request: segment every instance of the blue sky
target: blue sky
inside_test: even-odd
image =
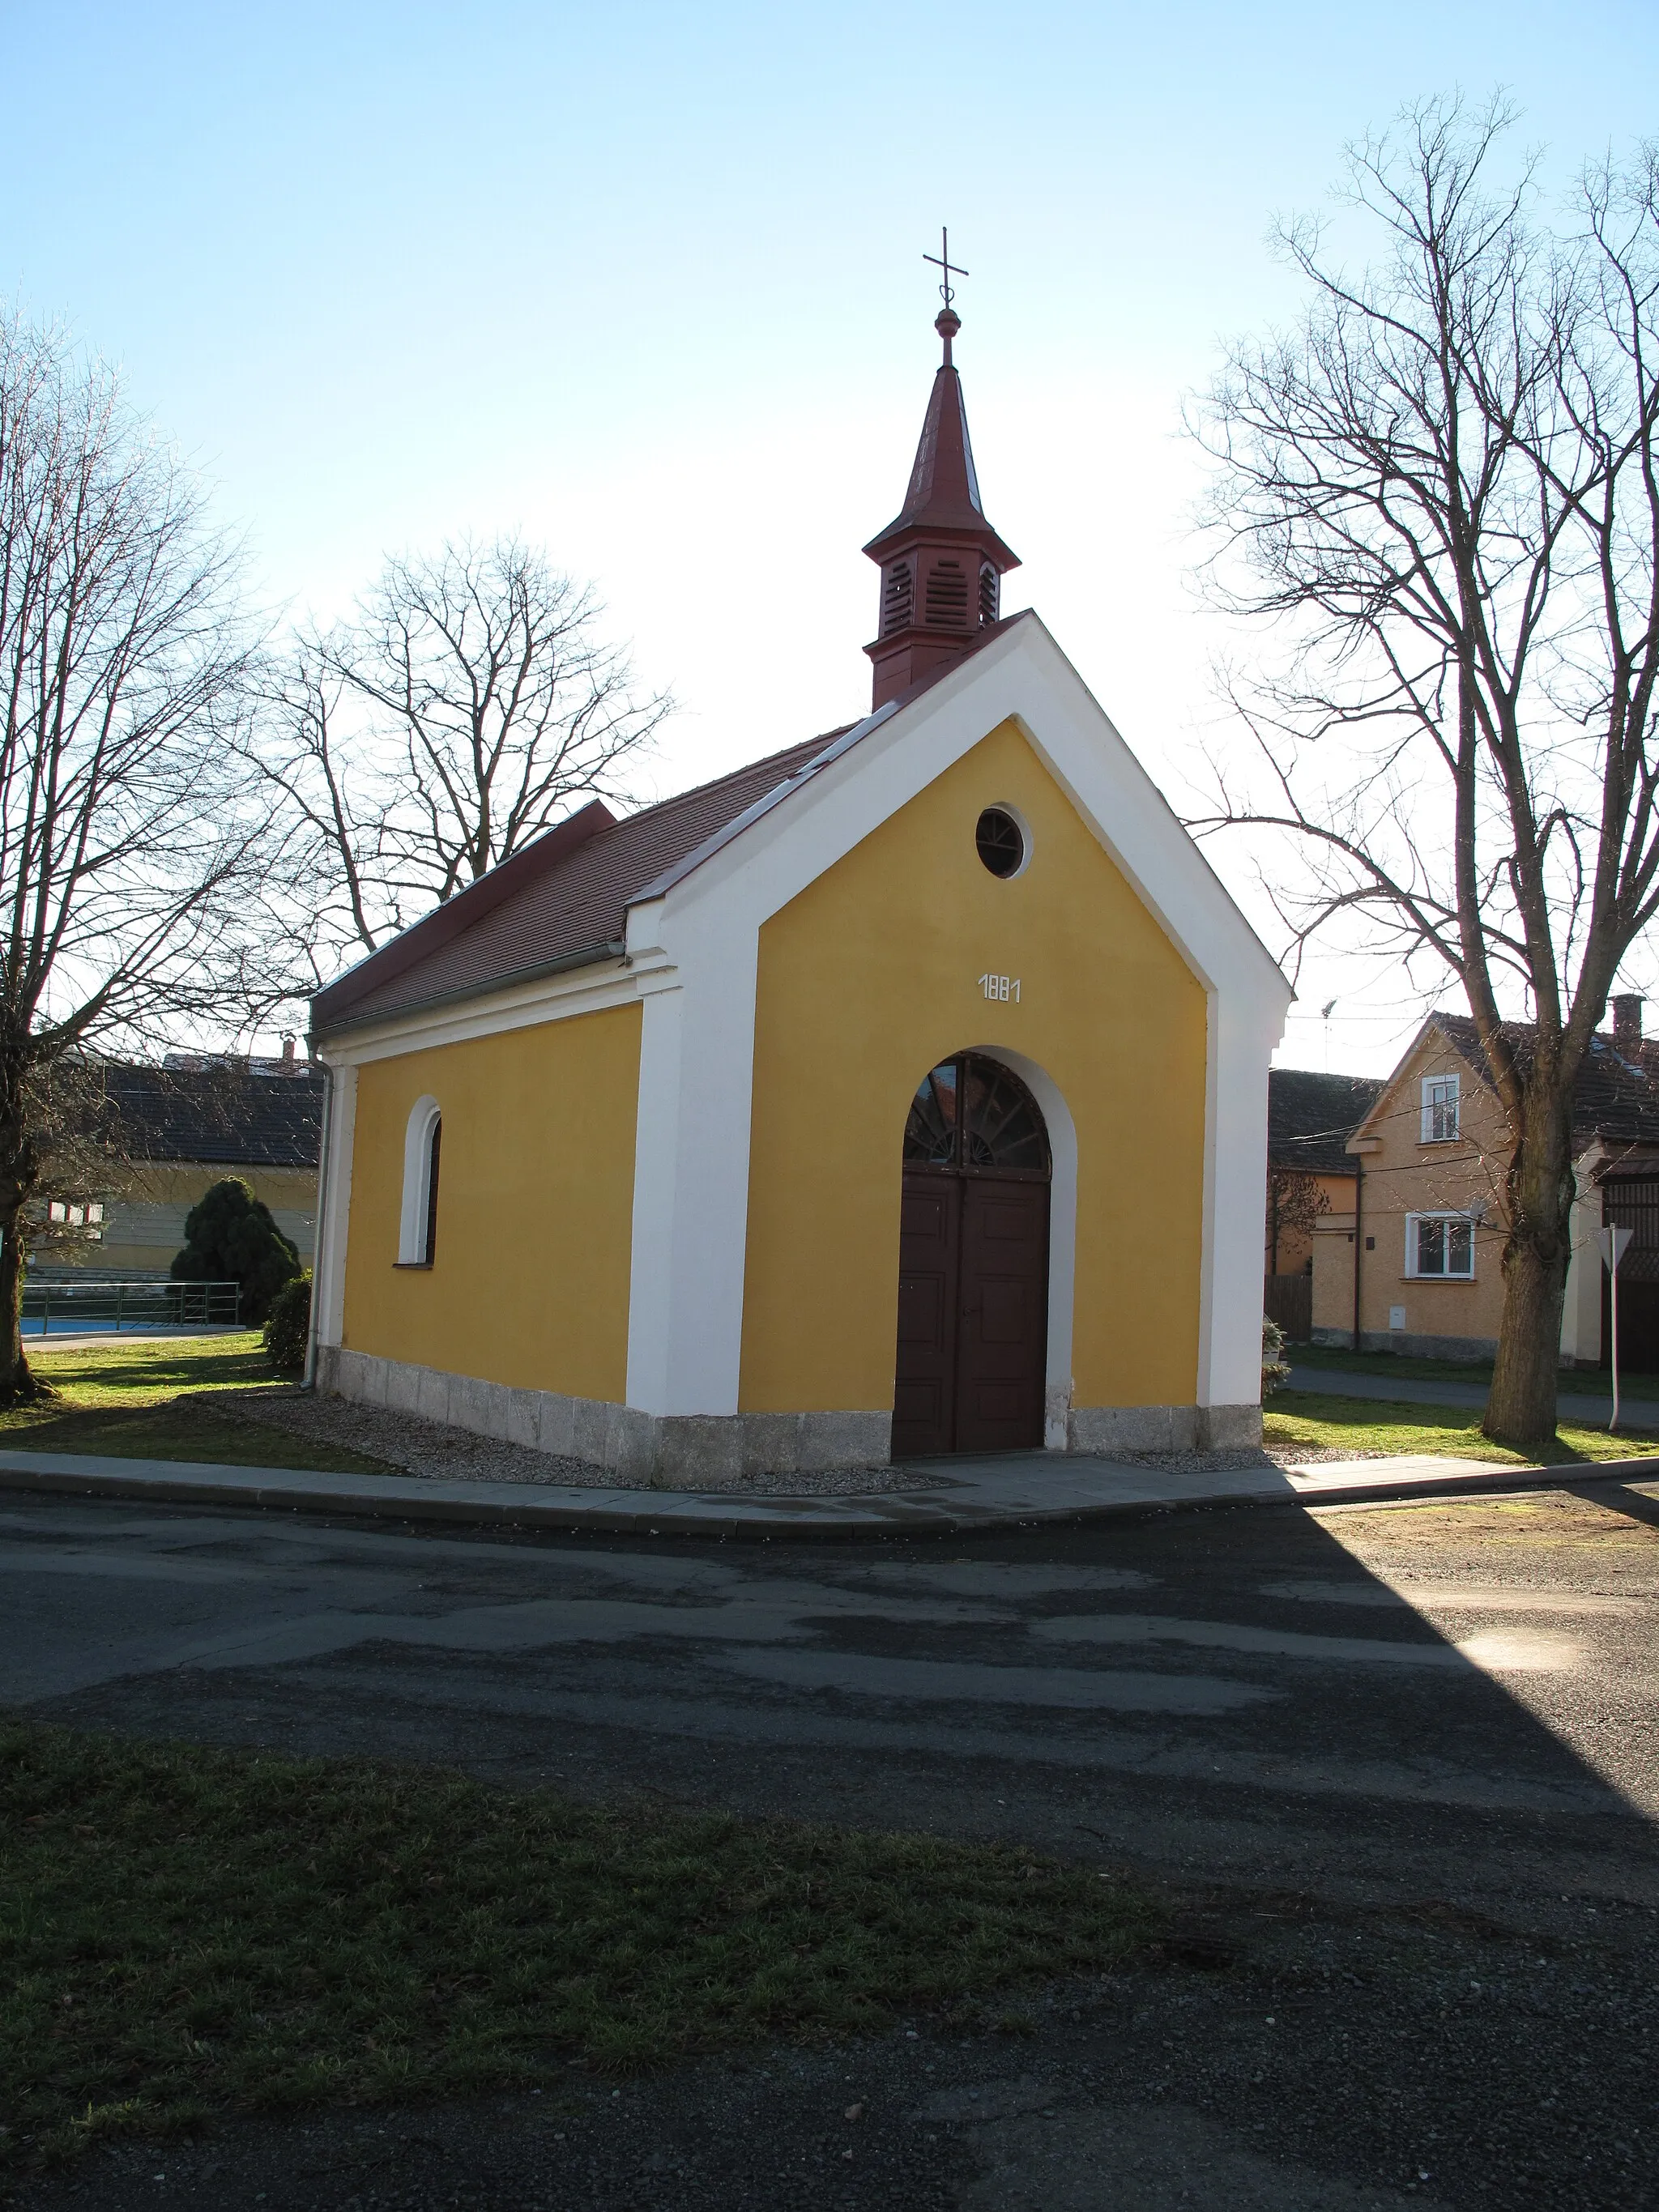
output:
[[[1542,5],[983,6],[456,5],[122,6],[0,3],[9,81],[0,155],[0,288],[125,364],[136,397],[210,473],[269,599],[325,616],[347,603],[387,550],[518,526],[600,589],[644,676],[681,700],[653,773],[663,792],[853,717],[866,704],[876,574],[857,550],[897,507],[935,358],[933,276],[921,261],[945,220],[963,261],[961,362],[988,510],[1023,558],[1005,604],[1034,604],[1177,804],[1196,735],[1216,717],[1206,671],[1214,639],[1189,590],[1194,461],[1178,434],[1181,396],[1210,375],[1223,335],[1289,315],[1296,295],[1267,247],[1273,216],[1320,204],[1347,140],[1416,94],[1508,86],[1562,181],[1583,157],[1656,127],[1659,9],[1610,0]],[[1417,1010],[1335,960],[1310,970],[1283,1059],[1302,1065],[1384,1066]],[[1338,993],[1329,1033],[1312,1009]]]

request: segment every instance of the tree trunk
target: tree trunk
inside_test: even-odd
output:
[[[23,1351],[21,1328],[23,1256],[19,1235],[25,1204],[40,1177],[39,1152],[28,1133],[22,1060],[10,1036],[0,1030],[0,1406],[35,1399],[43,1394],[41,1385],[32,1373]]]
[[[32,1399],[39,1395],[39,1387],[24,1355],[21,1330],[21,1263],[16,1229],[17,1216],[15,1210],[9,1218],[0,1217],[0,1406]]]
[[[1552,1443],[1555,1435],[1561,1322],[1571,1246],[1571,1210],[1577,1190],[1572,1172],[1570,1104],[1546,1093],[1525,1100],[1522,1135],[1510,1164],[1506,1185],[1510,1226],[1503,1255],[1504,1299],[1497,1358],[1482,1430],[1488,1437],[1513,1448],[1534,1451]]]

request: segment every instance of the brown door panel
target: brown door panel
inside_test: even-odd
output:
[[[1048,1183],[980,1177],[965,1180],[960,1236],[961,1284],[954,1449],[959,1451],[990,1451],[1041,1447],[1043,1437],[1049,1188]]]
[[[1006,1346],[1024,1349],[1028,1346],[1033,1328],[1033,1297],[1036,1286],[1027,1280],[992,1278],[981,1279],[980,1286],[979,1342],[988,1351],[992,1346]]]
[[[911,1172],[905,1175],[902,1203],[896,1362],[891,1451],[895,1458],[945,1453],[953,1449],[962,1199],[962,1185],[957,1178]]]

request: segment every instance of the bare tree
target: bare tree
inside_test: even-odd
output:
[[[666,698],[638,695],[626,654],[601,638],[594,596],[551,568],[544,554],[510,537],[482,546],[451,542],[433,559],[392,559],[351,623],[295,641],[276,699],[288,738],[281,773],[309,842],[321,959],[339,947],[365,951],[539,836],[581,796],[623,797],[628,773],[668,708]]]
[[[1502,1184],[1504,1315],[1486,1428],[1495,1438],[1533,1447],[1553,1434],[1560,1320],[1570,1245],[1572,1094],[1620,965],[1659,908],[1659,767],[1653,721],[1659,665],[1659,152],[1583,173],[1560,228],[1542,228],[1534,164],[1498,185],[1510,114],[1497,101],[1479,115],[1434,100],[1350,153],[1345,218],[1381,242],[1369,269],[1349,275],[1317,224],[1291,225],[1282,240],[1312,300],[1292,332],[1237,345],[1194,424],[1216,464],[1212,516],[1220,544],[1210,573],[1221,603],[1263,625],[1263,671],[1234,696],[1255,739],[1247,760],[1227,765],[1215,811],[1194,827],[1250,825],[1298,842],[1305,892],[1279,901],[1292,945],[1345,918],[1377,947],[1455,977],[1465,994],[1510,1131]],[[1527,1017],[1525,1037],[1501,1027],[1500,1004]]]
[[[262,952],[248,926],[270,817],[245,769],[243,709],[250,641],[237,610],[234,554],[205,524],[201,489],[131,412],[111,372],[82,362],[63,336],[0,317],[0,1402],[37,1394],[22,1350],[18,1316],[31,1202],[94,1054],[109,1041],[155,1039],[246,1004],[257,986]]]
[[[1308,1236],[1316,1229],[1321,1218],[1329,1211],[1329,1200],[1316,1176],[1306,1170],[1269,1165],[1267,1188],[1267,1237],[1270,1273],[1278,1274],[1280,1243],[1286,1237]]]
[[[301,634],[264,672],[263,717],[271,740],[255,757],[289,827],[286,868],[267,885],[276,936],[286,923],[288,997],[307,998],[335,976],[342,957],[362,957],[414,918],[399,883],[388,817],[394,802],[384,763],[354,727],[349,700],[353,688],[331,663],[331,652],[315,635]]]

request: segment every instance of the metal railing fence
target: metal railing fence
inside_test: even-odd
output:
[[[143,1328],[237,1325],[240,1319],[241,1285],[235,1281],[213,1282],[138,1280],[72,1282],[61,1279],[25,1284],[21,1302],[23,1333],[41,1334]]]

